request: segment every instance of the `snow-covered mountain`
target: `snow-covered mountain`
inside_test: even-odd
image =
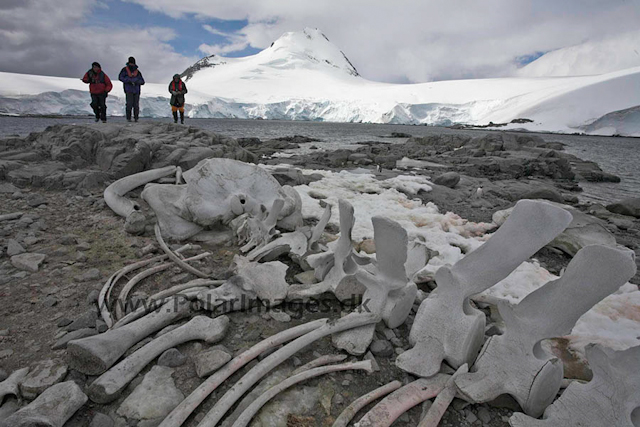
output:
[[[392,84],[369,81],[362,77],[344,53],[316,29],[306,29],[301,32],[286,33],[266,49],[255,55],[243,58],[205,57],[183,72],[189,89],[187,99],[189,116],[197,118],[224,117],[408,124],[450,125],[456,123],[472,124],[507,123],[516,118],[529,118],[533,123],[511,125],[507,127],[525,127],[531,130],[573,132],[578,131],[610,112],[627,109],[640,104],[640,67],[599,75],[574,77],[510,78],[445,81],[417,84]],[[0,73],[0,114],[90,114],[87,87],[78,79]],[[154,117],[169,115],[167,83],[147,84],[143,87],[141,105],[143,115]],[[123,113],[123,97],[118,82],[114,82],[115,88],[109,98],[109,113],[116,116]],[[623,133],[640,135],[640,123],[625,123]],[[608,122],[607,132],[621,133]],[[118,70],[106,70],[113,78]]]
[[[549,52],[519,70],[517,75],[525,77],[572,76],[602,74],[640,66],[640,29],[608,37],[600,40],[590,41],[581,44],[560,49]]]

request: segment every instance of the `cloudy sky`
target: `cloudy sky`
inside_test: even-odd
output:
[[[366,79],[391,82],[421,82],[446,79],[500,77],[514,74],[517,68],[548,51],[589,41],[595,41],[636,29],[640,20],[640,1],[636,0],[396,0],[189,0],[0,0],[0,71],[72,77],[80,77],[94,60],[101,62],[107,74],[116,75],[130,55],[134,56],[148,81],[162,82],[206,55],[244,56],[254,54],[267,47],[284,32],[301,30],[305,27],[319,28],[342,50]]]

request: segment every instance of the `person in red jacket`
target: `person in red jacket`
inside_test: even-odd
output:
[[[87,71],[82,79],[83,82],[89,84],[89,88],[92,102],[90,104],[95,114],[95,121],[97,122],[101,119],[104,124],[106,121],[106,99],[112,88],[112,83],[108,76],[101,70],[101,65],[97,62],[93,62],[91,69]]]

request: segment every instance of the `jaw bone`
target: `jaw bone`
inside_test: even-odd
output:
[[[574,382],[563,392],[559,399],[546,409],[541,420],[534,419],[522,413],[514,413],[509,422],[512,427],[550,427],[557,426],[576,427],[590,425],[618,427],[630,427],[640,425],[640,371],[637,366],[640,359],[640,346],[633,347],[622,351],[616,351],[592,344],[586,348],[586,355],[590,366],[593,371],[593,378],[589,383],[583,384]]]
[[[582,248],[570,263],[562,277],[546,284],[525,297],[520,303],[514,306],[504,303],[497,305],[505,324],[505,335],[490,336],[474,366],[474,372],[459,376],[456,381],[461,393],[475,402],[486,402],[502,394],[510,394],[516,399],[527,414],[538,418],[553,400],[560,388],[563,375],[563,366],[560,360],[547,354],[541,347],[540,341],[547,338],[562,336],[569,333],[579,318],[605,297],[614,292],[635,275],[636,269],[633,251],[597,245]]]
[[[126,218],[135,211],[139,211],[140,207],[138,203],[125,197],[126,193],[136,188],[158,179],[172,174],[176,172],[176,166],[168,166],[163,168],[150,170],[127,176],[116,181],[107,187],[104,192],[104,199],[106,204],[117,214]]]
[[[410,332],[410,341],[414,347],[400,355],[396,361],[398,367],[410,373],[427,378],[438,372],[444,359],[455,369],[465,363],[472,364],[483,342],[486,319],[484,314],[470,305],[469,297],[485,290],[507,277],[514,269],[548,243],[571,222],[571,215],[564,210],[544,202],[525,200],[518,202],[511,216],[487,242],[466,256],[452,267],[441,267],[436,274],[437,288],[421,304]]]
[[[204,316],[196,316],[187,323],[155,339],[135,352],[95,380],[88,389],[88,394],[91,400],[98,403],[107,403],[116,399],[131,380],[150,362],[168,349],[192,340],[203,340],[208,343],[215,343],[223,338],[228,328],[229,320],[228,316],[221,316],[214,319]]]
[[[381,316],[389,328],[396,328],[404,323],[414,303],[417,291],[417,286],[407,278],[405,264],[407,260],[408,238],[406,231],[400,224],[387,218],[377,216],[372,218],[374,230],[374,239],[377,251],[376,258],[376,265],[373,273],[360,269],[355,273],[356,279],[366,287],[360,311],[369,311]],[[375,325],[369,325],[365,327],[347,331],[335,335],[331,338],[334,346],[356,355],[364,354],[371,342],[375,331]]]

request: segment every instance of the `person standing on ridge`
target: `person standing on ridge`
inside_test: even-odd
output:
[[[112,88],[112,83],[108,76],[101,70],[101,65],[97,62],[93,62],[91,69],[87,71],[81,80],[85,83],[89,84],[89,88],[91,96],[91,106],[95,114],[95,121],[97,122],[101,119],[103,123],[106,122],[106,99]]]
[[[185,95],[188,91],[185,83],[181,79],[179,74],[175,74],[172,80],[169,85],[169,91],[171,95],[170,103],[175,124],[178,120],[178,110],[180,113],[180,118],[181,124],[184,124],[184,115]]]
[[[139,101],[141,89],[140,86],[145,84],[144,78],[138,68],[134,57],[129,57],[128,62],[119,74],[119,80],[123,82],[124,90],[126,98],[126,118],[130,123],[133,109],[133,115],[135,122],[138,122],[139,112]]]

